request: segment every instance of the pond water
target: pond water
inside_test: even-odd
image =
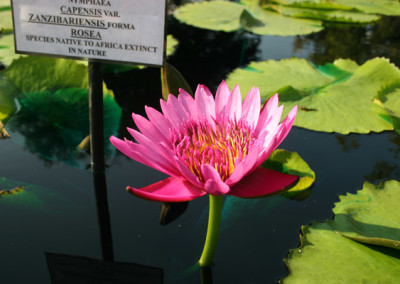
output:
[[[156,268],[153,272],[141,271],[137,273],[138,279],[144,279],[147,274],[157,275],[162,271],[164,283],[269,283],[273,283],[286,276],[287,271],[283,260],[288,251],[299,246],[300,226],[332,218],[333,203],[338,201],[338,195],[361,190],[364,181],[375,183],[391,178],[400,180],[400,136],[393,132],[342,135],[316,132],[294,127],[279,148],[298,152],[316,173],[316,181],[309,196],[302,200],[293,200],[277,195],[261,199],[245,200],[229,197],[225,199],[220,238],[213,266],[208,270],[201,271],[193,267],[202,252],[207,226],[208,198],[204,197],[191,201],[184,212],[168,224],[161,225],[159,220],[161,204],[136,198],[125,191],[127,185],[141,187],[165,178],[164,174],[136,162],[119,153],[108,157],[105,175],[109,216],[96,202],[93,173],[85,167],[72,167],[60,161],[49,161],[40,156],[14,126],[10,131],[12,138],[0,141],[0,176],[34,186],[40,198],[28,196],[20,203],[10,203],[0,207],[0,283],[51,283],[52,254],[75,256],[79,260],[65,260],[64,273],[70,277],[89,274],[96,275],[96,282],[73,282],[78,283],[117,283],[110,280],[117,272],[104,263],[78,265],[85,257],[99,260],[112,257],[116,263],[136,264]],[[384,56],[400,67],[400,19],[386,17],[376,24],[365,27],[328,28],[319,33],[306,36],[291,37],[257,36],[249,34],[210,32],[179,24],[173,19],[169,20],[168,31],[179,40],[178,48],[168,61],[180,70],[194,89],[197,83],[204,83],[214,92],[219,83],[234,69],[256,60],[289,58],[293,56],[306,58],[317,64],[331,62],[337,58],[351,58],[360,64],[373,57]],[[133,127],[131,112],[143,113],[145,104],[158,108],[161,94],[158,68],[149,68],[117,74],[106,74],[105,81],[123,110],[119,136],[128,137],[125,126]],[[37,131],[36,135],[45,147],[53,147],[49,133]],[[108,238],[112,236],[112,246],[105,245],[100,241]],[[89,166],[90,160],[87,156],[80,162]],[[153,282],[146,280],[137,283],[158,283],[153,275]],[[89,267],[85,272],[82,267]]]

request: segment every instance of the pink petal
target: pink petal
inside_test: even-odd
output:
[[[206,164],[202,164],[204,165],[201,165],[201,171],[205,181],[205,185],[204,190],[208,193],[217,196],[225,194],[230,191],[230,187],[222,181],[220,175],[215,169],[215,168],[210,165]]]
[[[179,89],[178,101],[179,101],[182,106],[186,111],[190,118],[194,120],[197,120],[197,118],[199,111],[195,101],[189,93],[182,89]]]
[[[173,127],[174,127],[178,130],[182,122],[187,121],[188,119],[188,115],[182,106],[178,101],[176,97],[172,95],[169,95],[168,100],[166,103],[164,100],[160,100],[160,103],[162,111],[164,115],[170,122]]]
[[[181,176],[181,175],[174,165],[171,160],[157,153],[154,153],[150,151],[142,145],[131,142],[128,140],[124,142],[129,145],[131,150],[129,156],[132,159],[145,165],[165,173],[166,174],[172,176]]]
[[[232,186],[239,182],[242,178],[250,172],[254,170],[254,166],[257,162],[259,158],[259,154],[262,150],[262,148],[260,144],[256,144],[250,149],[246,157],[240,162],[235,164],[235,167],[233,171],[229,177],[225,182],[230,186]]]
[[[120,151],[132,159],[143,164],[172,176],[180,176],[180,174],[172,160],[164,155],[159,154],[159,152],[149,150],[149,149],[142,145],[133,142],[128,140],[123,141],[115,136],[110,137],[110,142]]]
[[[215,100],[215,104],[216,120],[221,122],[224,121],[225,117],[227,103],[230,96],[230,91],[228,86],[225,81],[222,81],[217,90]]]
[[[149,200],[153,201],[170,202],[178,202],[189,201],[199,197],[207,193],[200,188],[196,187],[189,182],[180,178],[170,177],[150,185],[139,189],[133,188],[129,186],[127,187],[127,191],[139,197]]]
[[[172,126],[168,120],[159,112],[153,108],[151,107],[145,106],[145,110],[148,118],[149,118],[149,120],[154,126],[163,136],[167,141],[170,137],[170,131],[169,131]]]
[[[132,117],[136,125],[140,131],[142,133],[150,139],[154,141],[167,141],[164,136],[160,133],[150,121],[146,119],[142,116],[134,113],[132,113]]]
[[[197,186],[202,188],[204,187],[204,183],[200,181],[200,180],[196,175],[192,173],[188,167],[177,157],[174,158],[174,159],[176,167],[180,172],[182,177],[184,177],[187,181],[191,182],[194,186]]]
[[[132,150],[130,146],[126,142],[126,141],[120,139],[114,136],[111,136],[109,140],[118,150],[127,156],[133,159],[132,156]]]
[[[226,110],[225,117],[231,121],[237,121],[241,118],[242,108],[242,102],[241,95],[239,87],[239,85],[236,85],[232,91],[228,100]]]
[[[247,123],[250,127],[254,127],[257,123],[259,118],[261,105],[260,93],[258,88],[253,87],[248,93],[245,98],[243,103],[243,107],[242,120],[246,121]]]
[[[201,116],[200,120],[202,118],[207,120],[207,121],[212,123],[214,121],[215,117],[215,102],[212,94],[206,86],[202,85],[198,85],[198,86],[195,93],[195,101],[200,111]]]
[[[267,100],[261,110],[260,116],[258,122],[256,129],[256,135],[258,135],[265,127],[265,126],[271,118],[272,117],[278,116],[278,114],[273,115],[276,111],[278,107],[278,103],[279,99],[278,98],[278,94],[276,94]],[[279,115],[278,123],[279,123],[281,115],[280,117]]]
[[[259,168],[251,174],[247,176],[234,186],[233,186],[228,194],[238,197],[247,198],[260,197],[272,194],[279,191],[283,190],[288,187],[292,185],[297,181],[299,177],[292,175],[284,174],[279,172],[264,168]]]

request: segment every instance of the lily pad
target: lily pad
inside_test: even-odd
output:
[[[82,141],[89,133],[89,116],[88,93],[88,89],[80,89],[72,88],[70,89],[61,89],[54,92],[50,91],[34,92],[22,94],[19,98],[21,108],[18,113],[11,117],[7,124],[7,130],[16,142],[23,145],[30,151],[49,161],[61,161],[71,166],[84,168],[87,164],[88,155],[84,153],[78,148]],[[106,147],[105,152],[108,157],[115,153],[114,147],[108,142],[108,138],[112,135],[116,135],[118,131],[121,115],[121,109],[110,94],[104,94],[103,102],[104,106],[104,139]]]
[[[253,33],[261,35],[279,35],[284,36],[303,35],[308,34],[319,31],[323,29],[322,22],[318,20],[312,19],[305,19],[292,17],[288,17],[283,14],[268,10],[262,9],[259,5],[257,0],[243,0],[242,3],[244,3],[249,11],[255,15],[257,19],[265,25],[257,25],[250,27],[246,28]]]
[[[365,182],[363,189],[354,194],[349,194],[340,197],[340,202],[338,202],[333,210],[335,214],[334,221],[328,221],[324,223],[314,223],[309,226],[302,227],[301,244],[299,248],[291,250],[285,261],[290,273],[281,283],[326,283],[329,278],[335,283],[396,283],[400,276],[400,250],[398,249],[400,237],[400,225],[397,206],[400,200],[400,182],[391,179],[379,187]]]
[[[288,190],[289,194],[290,193],[301,191],[308,189],[315,181],[315,173],[301,157],[296,152],[292,152],[282,149],[278,149],[273,152],[267,160],[263,163],[262,167],[272,169],[284,173],[299,176],[300,178],[299,182],[293,187]]]
[[[4,72],[21,92],[27,93],[25,92],[50,91],[54,91],[58,89],[73,88],[88,88],[88,67],[73,60],[44,57],[30,56],[28,57],[21,57],[13,61],[12,63]]]
[[[60,206],[63,204],[68,204],[68,199],[63,195],[55,191],[37,185],[29,184],[25,182],[11,180],[0,176],[0,191],[7,192],[0,195],[0,211],[4,217],[8,215],[11,209],[18,209],[53,214],[60,211]]]
[[[174,16],[180,21],[196,27],[210,30],[230,32],[237,31],[244,29],[253,33],[263,35],[292,35],[307,34],[319,31],[323,28],[320,21],[293,18],[284,16],[278,13],[262,9],[256,0],[245,0],[240,3],[242,4],[224,1],[197,2],[184,5],[180,7],[175,11]]]
[[[14,35],[12,34],[0,34],[0,61],[3,65],[7,66],[10,65],[13,60],[22,56],[24,55],[17,54],[15,53],[14,44]]]
[[[400,4],[398,0],[336,0],[281,0],[277,1],[273,1],[281,4],[296,7],[303,7],[319,9],[340,10],[348,10],[359,11],[364,12],[370,14],[375,14],[386,15],[391,16],[400,15]]]
[[[399,80],[383,89],[378,95],[377,100],[373,101],[384,107],[390,116],[396,132],[400,134],[400,80]]]
[[[339,196],[340,202],[336,203],[334,208],[335,218],[332,225],[343,235],[357,241],[400,249],[400,211],[397,209],[400,202],[400,182],[391,179],[380,186],[376,186],[367,182],[364,184],[363,189],[358,191],[357,194],[348,194],[344,196]]]
[[[372,59],[360,66],[350,60],[339,60],[316,67],[304,59],[293,58],[279,61],[270,60],[261,62],[253,62],[244,69],[235,69],[228,77],[227,83],[232,87],[236,84],[240,84],[243,95],[253,86],[259,86],[263,101],[267,99],[275,93],[279,93],[280,100],[285,106],[285,114],[295,105],[299,105],[299,111],[295,121],[295,125],[301,127],[317,131],[332,132],[347,134],[352,132],[359,133],[380,132],[386,130],[393,130],[393,124],[390,116],[385,109],[372,102],[381,89],[400,80],[400,71],[386,59],[382,58]]]
[[[236,3],[224,1],[209,1],[205,2],[196,2],[183,5],[174,11],[174,15],[178,20],[187,24],[200,28],[218,31],[232,32],[240,29],[241,28],[239,19],[241,14],[245,8],[244,6]]]
[[[361,0],[333,0],[340,5],[349,6],[367,13],[371,13],[392,16],[396,16],[400,15],[400,4],[398,0],[367,0],[369,1]]]
[[[0,2],[0,33],[2,33],[11,32],[13,29],[12,16],[10,2],[8,2],[8,6],[2,6]]]
[[[9,117],[14,113],[16,112],[17,108],[15,101],[19,94],[18,90],[8,77],[4,76],[1,72],[0,75],[0,121],[6,122]]]
[[[279,6],[278,11],[282,13],[282,15],[298,18],[312,19],[321,20],[325,22],[344,23],[368,23],[376,21],[380,19],[380,16],[372,14],[368,14],[362,13],[352,10],[340,10],[318,9],[304,8],[283,6]]]
[[[400,278],[400,251],[383,247],[363,244],[342,236],[329,222],[325,223],[315,223],[306,227],[302,227],[301,234],[301,244],[299,248],[291,250],[285,261],[289,271],[289,275],[280,282],[286,284],[295,283],[308,283],[312,284],[321,283],[397,283]]]

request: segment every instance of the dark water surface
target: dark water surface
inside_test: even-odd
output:
[[[298,246],[300,226],[332,217],[333,203],[338,201],[338,195],[358,191],[366,180],[375,183],[391,178],[400,179],[400,137],[394,132],[342,135],[315,132],[294,127],[280,148],[298,152],[316,173],[317,177],[310,196],[301,201],[287,199],[279,195],[257,200],[245,200],[229,197],[225,199],[220,240],[211,273],[212,283],[273,283],[287,275],[283,259],[289,250]],[[71,167],[62,162],[48,161],[29,151],[26,142],[16,134],[15,138],[0,140],[0,176],[26,184],[37,185],[40,199],[30,197],[20,203],[10,203],[0,208],[0,283],[50,283],[50,274],[45,252],[102,260],[102,247],[92,173],[86,169]],[[295,56],[307,58],[316,64],[331,62],[337,58],[350,58],[360,63],[377,56],[389,57],[393,63],[400,67],[400,42],[399,33],[400,23],[398,18],[385,18],[374,26],[351,28],[330,28],[313,35],[297,37],[256,36],[247,34],[207,32],[179,24],[171,19],[169,29],[180,42],[177,53],[168,60],[183,73],[193,88],[199,83],[204,83],[214,92],[221,80],[232,70],[255,60],[278,59]],[[127,185],[141,187],[165,178],[164,174],[131,160],[119,153],[107,159],[106,177],[114,259],[117,262],[132,263],[163,269],[163,283],[201,283],[201,271],[192,267],[200,256],[205,239],[208,209],[208,197],[203,197],[192,201],[180,217],[166,225],[160,225],[159,220],[161,204],[136,198],[125,191]],[[132,111],[143,112],[145,104],[157,107],[160,96],[159,69],[148,68],[140,71],[106,75],[105,80],[109,88],[114,89],[116,100],[123,109],[120,136],[128,136],[125,126],[133,126],[130,116]],[[111,283],[106,267],[93,265],[89,270],[98,277],[98,282],[73,282],[78,283]],[[71,275],[78,273],[73,265],[69,265]],[[45,139],[47,133],[37,133]],[[87,157],[83,162],[89,164]],[[154,283],[146,281],[137,283]]]

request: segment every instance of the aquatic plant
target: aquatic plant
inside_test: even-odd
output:
[[[278,107],[278,94],[274,95],[261,109],[260,93],[258,88],[251,89],[242,103],[240,91],[237,84],[231,92],[224,80],[217,90],[215,99],[207,87],[201,84],[197,88],[194,99],[185,91],[181,89],[178,98],[170,95],[167,102],[160,100],[163,114],[150,107],[145,107],[149,121],[137,114],[132,114],[139,131],[127,128],[137,144],[127,139],[122,140],[114,136],[110,138],[111,143],[123,153],[137,161],[170,175],[169,178],[139,189],[128,186],[127,190],[140,197],[153,201],[174,202],[189,201],[206,194],[210,195],[210,209],[207,239],[200,265],[205,266],[211,264],[218,237],[222,203],[224,194],[247,198],[265,196],[283,189],[297,181],[298,177],[259,167],[277,147],[288,134],[293,124],[297,111],[296,105],[280,124],[283,106]]]

